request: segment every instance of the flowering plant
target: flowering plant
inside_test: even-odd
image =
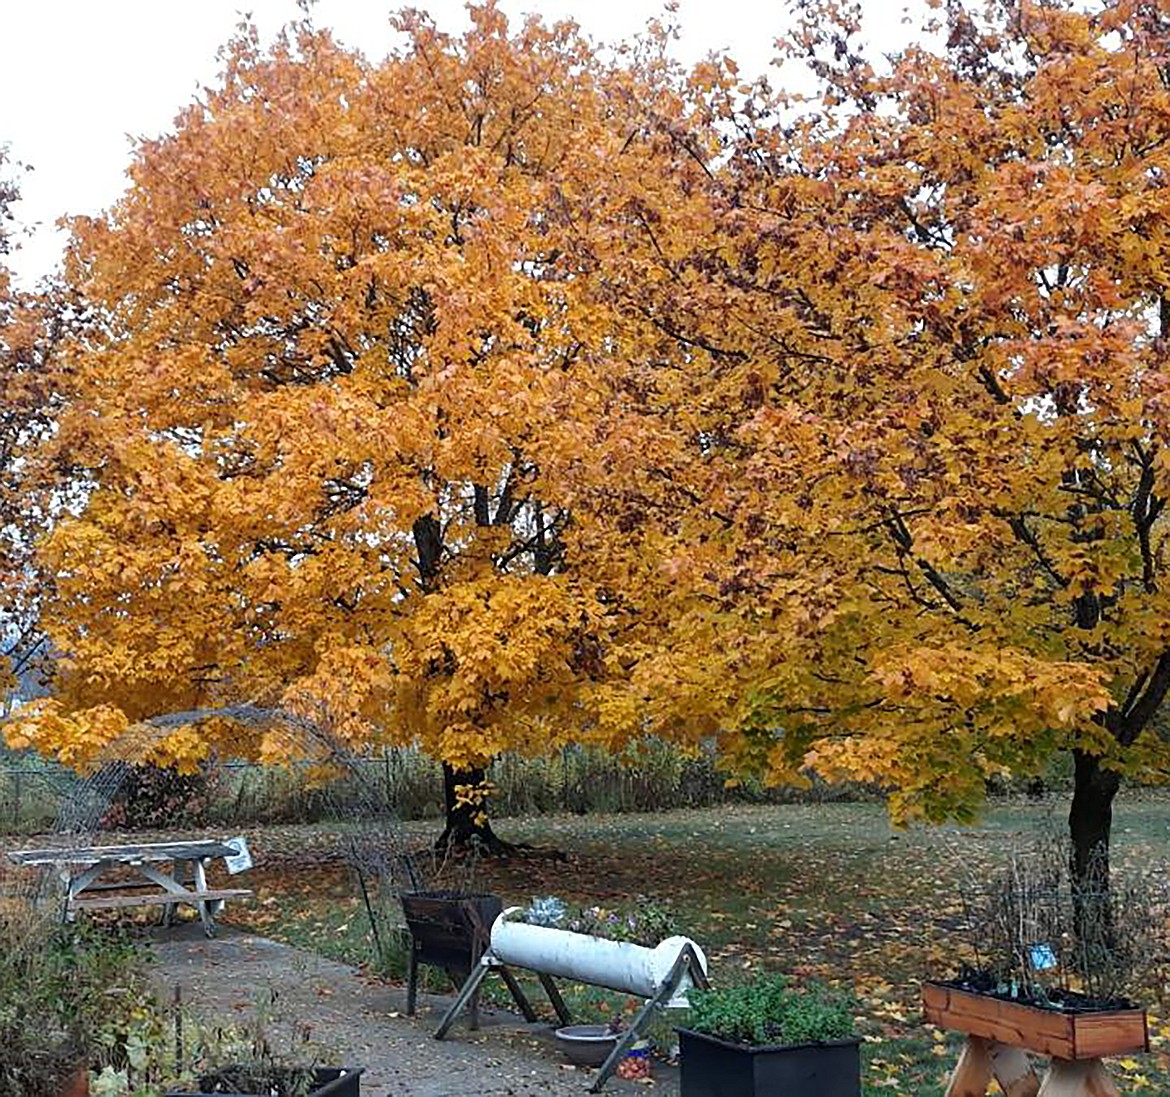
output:
[[[562,900],[552,896],[535,899],[524,914],[524,921],[529,924],[549,926],[610,940],[623,941],[651,947],[677,932],[675,916],[668,906],[637,895],[632,903],[617,907],[603,907],[598,905],[570,910]]]

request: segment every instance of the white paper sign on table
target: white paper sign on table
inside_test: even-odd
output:
[[[253,861],[246,840],[243,836],[238,836],[225,841],[225,845],[230,846],[236,850],[235,854],[224,857],[225,866],[230,874],[236,874],[247,870],[253,867]]]

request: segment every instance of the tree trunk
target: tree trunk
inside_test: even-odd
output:
[[[1120,776],[1114,771],[1104,768],[1096,755],[1074,750],[1074,790],[1069,815],[1070,849],[1070,868],[1075,927],[1078,935],[1081,973],[1089,978],[1098,964],[1103,962],[1113,944],[1113,914],[1110,893],[1110,844],[1113,802],[1120,785]]]
[[[1106,893],[1109,888],[1109,858],[1113,802],[1120,785],[1120,776],[1114,771],[1103,768],[1097,756],[1078,750],[1074,752],[1075,771],[1073,795],[1069,813],[1071,848],[1070,855],[1072,879],[1080,892]]]
[[[476,818],[483,808],[458,800],[457,786],[481,784],[485,778],[485,769],[458,770],[444,761],[443,766],[445,828],[437,843],[441,847],[464,847],[472,844],[473,840],[486,838],[491,832],[490,822]]]
[[[502,840],[495,834],[487,817],[485,805],[461,802],[456,792],[457,786],[482,784],[486,778],[486,770],[482,768],[459,770],[444,761],[443,766],[445,818],[445,828],[436,842],[436,849],[452,851],[468,851],[490,856],[509,856],[520,848]]]

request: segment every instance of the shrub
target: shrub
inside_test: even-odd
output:
[[[122,1066],[128,1062],[130,1045],[140,1039],[157,1014],[136,946],[126,937],[87,927],[49,925],[32,914],[0,916],[0,1075],[0,1092],[32,1097],[56,1097],[79,1067]]]
[[[1086,998],[1103,1008],[1124,1008],[1143,995],[1157,995],[1166,982],[1170,940],[1170,892],[1159,866],[1129,871],[1104,885],[1088,889],[1074,880],[1071,870],[1072,851],[1065,834],[1040,832],[1010,850],[1006,867],[989,878],[973,873],[963,887],[965,952],[975,965],[964,964],[958,980],[974,989],[1053,1008]],[[1107,869],[1094,865],[1096,879],[1107,881]]]
[[[128,765],[115,797],[101,821],[102,828],[133,830],[167,828],[179,825],[200,826],[204,823],[208,805],[207,777],[203,773],[181,774],[172,769],[148,765],[134,766]]]
[[[689,991],[688,996],[691,1011],[689,1025],[693,1030],[732,1042],[753,1045],[793,1045],[842,1039],[852,1036],[854,1031],[853,1003],[849,996],[815,985],[798,988],[790,986],[781,976],[771,976],[747,984],[717,989]]]

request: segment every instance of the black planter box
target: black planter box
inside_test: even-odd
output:
[[[681,1097],[857,1097],[861,1097],[859,1038],[811,1044],[752,1046],[732,1043],[687,1029],[678,1029],[680,1044]]]
[[[309,1090],[310,1097],[360,1097],[360,1077],[364,1069],[338,1068],[315,1068],[314,1073],[314,1081]],[[249,1094],[215,1094],[169,1092],[164,1097],[267,1097],[267,1095]]]

